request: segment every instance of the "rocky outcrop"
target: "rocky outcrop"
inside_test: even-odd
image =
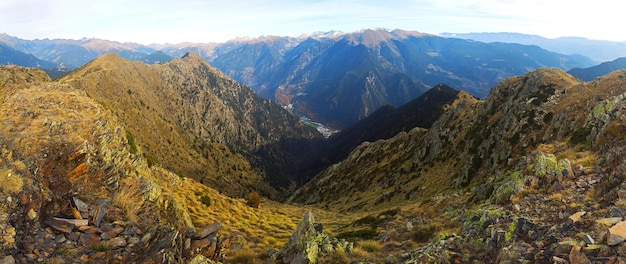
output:
[[[151,259],[160,264],[189,260],[198,254],[214,260],[222,260],[228,245],[228,237],[220,234],[221,226],[217,224],[204,228],[191,218],[188,203],[193,201],[177,199],[180,186],[209,190],[195,181],[182,178],[159,167],[150,167],[145,157],[132,151],[128,136],[115,117],[80,91],[58,83],[42,83],[30,87],[18,86],[0,102],[0,161],[0,201],[4,204],[0,208],[0,258],[4,261],[28,262],[56,260],[67,262],[131,262]]]
[[[349,252],[353,246],[352,243],[330,237],[323,232],[323,226],[320,224],[315,225],[313,214],[308,212],[283,249],[271,257],[276,260],[280,260],[284,263],[294,264],[307,263],[318,263],[318,259],[335,251]]]

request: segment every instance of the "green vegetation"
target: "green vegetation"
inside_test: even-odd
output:
[[[428,225],[428,226],[418,228],[415,231],[411,236],[412,240],[418,243],[425,243],[429,241],[436,236],[436,232],[439,230],[437,226],[432,225]]]
[[[153,154],[149,153],[144,153],[144,157],[146,158],[149,167],[157,166],[161,164],[160,162]]]
[[[580,127],[573,131],[570,137],[569,142],[573,144],[579,144],[586,143],[587,139],[587,137],[591,132],[592,128],[588,127]]]
[[[251,191],[253,192],[248,193],[247,197],[248,205],[253,208],[259,208],[260,200],[260,195],[255,191]]]
[[[134,136],[131,131],[127,130],[125,132],[129,148],[130,148],[130,153],[133,154],[137,154],[138,151]]]
[[[552,120],[554,116],[555,115],[551,112],[549,112],[545,114],[543,118],[543,122],[546,124],[550,123]]]
[[[92,250],[99,252],[106,252],[108,250],[108,246],[104,243],[100,243],[100,244],[93,246],[92,245]]]
[[[374,240],[366,240],[358,243],[358,246],[364,250],[365,251],[371,253],[376,253],[381,251],[382,250],[382,246],[378,241]]]
[[[209,207],[211,204],[211,200],[209,196],[201,192],[196,192],[195,195],[200,197],[200,202],[206,206]]]
[[[369,240],[377,238],[379,234],[376,230],[370,229],[359,229],[361,230],[356,230],[343,232],[337,235],[337,238],[341,239],[345,239],[349,241],[362,240]]]

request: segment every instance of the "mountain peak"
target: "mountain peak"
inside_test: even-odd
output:
[[[391,30],[380,28],[375,29],[365,29],[348,34],[344,37],[355,44],[362,44],[368,46],[375,46],[381,44],[379,43],[387,42],[390,40],[396,40],[405,39],[413,37],[435,36],[414,31],[406,31],[397,29],[395,30]]]
[[[205,62],[205,61],[201,56],[194,52],[189,51],[184,55],[181,58],[186,61],[196,61]]]

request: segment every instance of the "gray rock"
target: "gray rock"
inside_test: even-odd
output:
[[[608,218],[617,217],[622,217],[624,216],[622,210],[616,207],[612,207],[609,211],[607,215]]]
[[[89,206],[85,202],[80,199],[76,197],[71,197],[73,203],[79,211],[84,212],[88,211]]]
[[[106,213],[107,203],[100,203],[96,208],[96,210],[93,221],[94,225],[99,227]]]
[[[283,249],[283,262],[292,264],[305,263],[316,263],[318,255],[319,247],[315,241],[319,241],[322,240],[317,237],[321,235],[314,228],[314,218],[312,213],[308,212],[300,224],[290,238],[288,242]]]
[[[194,233],[193,237],[196,239],[201,239],[206,237],[216,232],[221,228],[221,224],[217,222],[216,222],[211,225],[203,229],[198,232]]]
[[[587,234],[583,236],[583,240],[586,244],[590,245],[588,244],[595,244],[595,240],[589,235]]]
[[[65,233],[71,233],[75,226],[72,224],[64,221],[60,221],[52,218],[44,221],[44,225],[45,224],[49,226],[58,231]]]

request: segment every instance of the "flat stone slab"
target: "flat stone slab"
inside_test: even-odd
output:
[[[609,234],[607,238],[607,243],[609,246],[613,246],[618,244],[626,240],[626,221],[621,221],[609,229]]]
[[[59,221],[72,224],[75,226],[79,227],[80,226],[87,226],[88,224],[88,220],[86,219],[69,219],[54,217],[53,219],[57,221]]]
[[[609,218],[605,218],[597,220],[596,219],[596,223],[604,225],[609,227],[614,225],[622,221],[622,217],[613,217]]]

